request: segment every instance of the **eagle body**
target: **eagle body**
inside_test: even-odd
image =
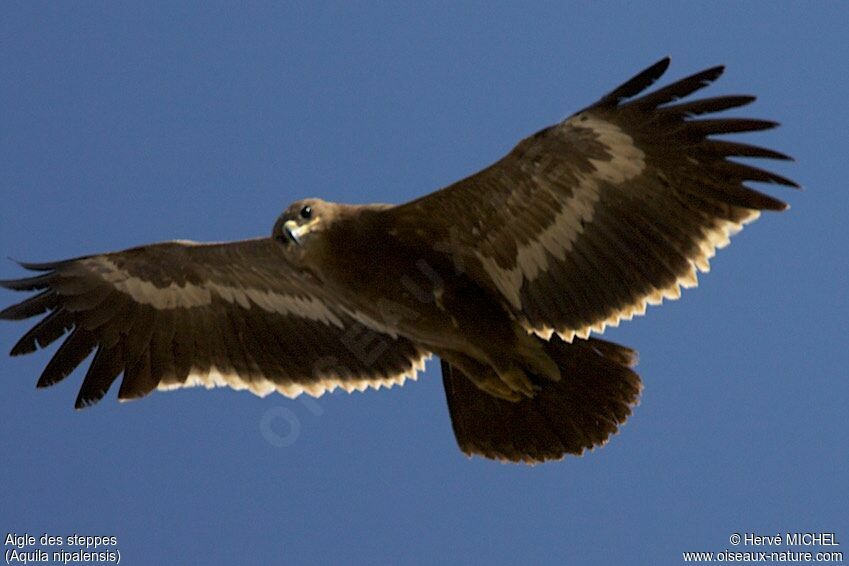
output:
[[[790,179],[736,160],[740,158],[790,159],[780,152],[716,137],[771,128],[777,124],[757,119],[715,117],[716,113],[749,104],[753,96],[729,96],[684,100],[722,75],[722,67],[711,68],[646,93],[669,65],[664,58],[581,111],[526,138],[493,165],[436,192],[404,204],[344,205],[310,198],[293,203],[278,218],[269,237],[223,243],[168,242],[54,262],[21,264],[35,275],[0,282],[1,287],[35,294],[1,311],[0,319],[19,320],[46,315],[13,346],[11,355],[27,354],[64,338],[37,382],[40,388],[58,383],[93,354],[76,399],[78,409],[98,402],[121,376],[118,398],[124,400],[142,397],[154,390],[225,386],[264,395],[275,392],[291,397],[388,387],[416,378],[429,356],[438,355],[454,434],[463,452],[507,461],[535,463],[580,453],[605,443],[629,417],[642,389],[633,350],[594,336],[697,284],[697,273],[708,271],[711,256],[763,210],[783,210],[787,205],[744,184],[751,181],[796,186]]]
[[[364,325],[376,331],[405,338],[446,360],[453,360],[473,376],[475,381],[491,394],[511,400],[519,400],[518,392],[510,391],[513,384],[532,396],[533,388],[523,373],[527,370],[559,379],[557,364],[546,353],[541,342],[531,338],[509,314],[496,295],[458,267],[457,260],[441,242],[423,244],[417,230],[410,232],[393,207],[382,205],[359,206],[357,215],[346,214],[350,208],[310,198],[311,208],[320,214],[324,225],[296,254],[294,261],[302,261],[302,267],[314,273],[325,289],[331,290]],[[504,383],[497,383],[502,375]]]

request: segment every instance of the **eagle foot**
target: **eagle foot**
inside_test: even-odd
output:
[[[498,376],[503,383],[513,392],[528,398],[533,398],[540,389],[540,387],[533,384],[526,372],[517,366],[512,366],[505,371],[501,372]]]

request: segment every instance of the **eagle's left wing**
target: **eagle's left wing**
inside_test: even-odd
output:
[[[647,305],[680,296],[680,288],[696,285],[696,270],[708,271],[708,259],[736,232],[759,215],[760,210],[783,210],[786,204],[743,185],[746,180],[797,186],[792,181],[770,172],[727,159],[733,157],[788,158],[772,150],[712,138],[716,135],[774,128],[774,122],[746,119],[698,119],[694,117],[744,105],[755,99],[749,96],[726,96],[671,104],[714,81],[724,68],[708,69],[626,103],[654,82],[666,69],[670,60],[664,59],[579,113],[520,142],[509,154],[485,170],[442,190],[388,211],[400,229],[425,230],[435,249],[453,256],[456,266],[495,294],[528,330],[548,338],[554,331],[567,341],[644,312]]]
[[[77,398],[77,408],[97,402],[120,374],[124,374],[118,395],[121,400],[143,396],[153,390],[195,386],[227,386],[263,395],[275,390],[290,397],[306,392],[315,396],[339,387],[349,391],[402,383],[407,378],[415,378],[429,353],[404,338],[388,336],[364,326],[345,313],[328,293],[288,263],[283,245],[269,238],[217,244],[170,242],[45,264],[23,264],[41,274],[20,280],[0,281],[0,286],[14,290],[39,292],[25,301],[0,311],[0,319],[20,320],[47,313],[12,349],[12,355],[25,354],[50,344],[69,333],[42,373],[37,385],[46,387],[63,379],[95,351]]]

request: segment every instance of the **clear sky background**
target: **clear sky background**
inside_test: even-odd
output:
[[[96,407],[76,413],[73,403],[84,369],[47,391],[33,386],[50,353],[0,359],[0,529],[5,533],[115,535],[125,564],[248,563],[475,563],[674,564],[689,550],[724,550],[733,532],[838,531],[842,551],[849,553],[849,387],[846,319],[849,192],[846,182],[849,74],[846,43],[849,9],[844,3],[663,3],[511,6],[437,4],[413,9],[365,3],[300,7],[277,5],[66,3],[4,3],[0,29],[0,255],[38,262],[169,239],[230,240],[268,234],[279,211],[306,195],[348,202],[401,202],[434,190],[496,161],[521,138],[570,114],[668,53],[674,61],[665,82],[722,62],[729,67],[710,95],[750,93],[760,97],[744,114],[781,121],[782,128],[746,138],[793,155],[798,161],[771,167],[803,184],[806,191],[771,190],[793,206],[787,213],[765,215],[718,255],[698,288],[605,336],[640,350],[643,401],[621,432],[601,451],[532,468],[464,457],[455,446],[436,362],[417,382],[392,391],[331,395],[311,402],[218,389],[155,393],[141,401],[119,405],[114,390]],[[28,325],[2,322],[0,344],[7,352]],[[3,261],[0,279],[24,275],[12,262]],[[24,297],[3,291],[2,306]]]

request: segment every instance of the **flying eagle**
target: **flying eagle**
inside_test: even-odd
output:
[[[38,293],[0,312],[1,319],[20,320],[47,313],[11,350],[13,357],[43,348],[68,334],[38,379],[39,388],[57,384],[94,352],[75,403],[78,409],[98,402],[122,373],[118,399],[135,399],[158,389],[226,386],[263,395],[276,391],[290,397],[394,386],[415,378],[429,356],[438,355],[454,433],[463,452],[501,460],[535,462],[561,458],[603,444],[629,416],[641,390],[634,350],[590,336],[645,311],[647,305],[679,297],[681,287],[693,287],[716,250],[763,210],[784,210],[785,203],[743,185],[746,180],[798,186],[780,175],[727,159],[731,157],[790,159],[775,151],[712,136],[774,128],[775,122],[753,119],[700,117],[751,103],[752,96],[725,96],[678,102],[718,78],[724,69],[716,66],[635,98],[659,78],[670,64],[666,57],[587,108],[521,141],[510,153],[486,169],[427,196],[401,205],[345,205],[310,199],[294,202],[278,218],[269,237],[226,243],[166,242],[56,262],[20,264],[38,275],[0,282],[4,288]]]

